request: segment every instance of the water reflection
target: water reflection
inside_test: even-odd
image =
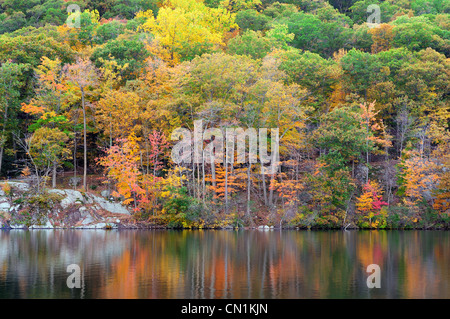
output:
[[[293,231],[109,231],[98,230],[70,231],[35,230],[30,231],[0,231],[0,298],[450,298],[450,233],[435,231],[339,231],[327,232]],[[69,275],[66,271],[68,264],[79,264],[82,270],[82,289],[67,289],[66,280]],[[368,289],[366,283],[366,266],[374,263],[381,266],[381,289]]]

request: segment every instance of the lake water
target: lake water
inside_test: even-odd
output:
[[[143,230],[34,230],[30,231],[16,230],[7,231],[1,230],[0,235],[0,298],[450,298],[450,232],[438,231],[272,231],[246,230],[232,231],[218,230],[191,231]],[[78,264],[81,270],[81,288],[69,289],[67,285],[67,267],[71,264]],[[381,272],[381,288],[368,288],[366,282],[369,275],[365,270],[369,264],[379,264]]]

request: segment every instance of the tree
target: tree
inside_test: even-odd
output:
[[[112,20],[105,23],[101,23],[97,28],[95,34],[95,42],[98,44],[103,44],[108,42],[111,40],[115,39],[120,35],[124,33],[125,25],[123,22],[116,20]]]
[[[138,144],[139,140],[133,133],[129,137],[122,139],[117,139],[116,144],[106,150],[106,155],[99,159],[99,164],[105,167],[108,177],[116,181],[117,192],[115,194],[124,198],[123,204],[133,204],[135,214],[141,211],[147,212],[151,209],[156,208],[156,202],[158,191],[158,184],[162,179],[151,174],[144,174],[139,168],[139,164],[141,160],[140,156],[141,152]],[[155,162],[156,166],[159,163]]]
[[[99,18],[100,20],[99,14],[97,10],[91,11],[87,9],[82,13],[80,15],[80,28],[77,28],[77,37],[80,42],[84,45],[89,44],[93,48],[94,41],[95,31],[99,23]]]
[[[35,69],[37,77],[37,84],[35,90],[35,97],[27,104],[22,102],[22,111],[37,117],[37,121],[29,126],[29,131],[33,132],[41,128],[45,127],[54,129],[58,128],[68,134],[68,120],[64,113],[67,107],[65,96],[67,89],[63,81],[62,67],[59,59],[53,60],[43,57],[42,64]],[[53,174],[52,187],[56,188],[56,174],[57,166],[61,161],[53,160]]]
[[[163,168],[163,160],[165,160],[168,154],[169,146],[170,146],[164,134],[155,130],[153,130],[149,135],[150,150],[149,155],[149,161],[153,168],[153,175],[157,177],[157,173]]]
[[[370,29],[369,32],[372,36],[373,43],[371,47],[372,55],[382,51],[387,51],[391,48],[394,35],[393,34],[393,26],[388,24],[382,24],[375,28]]]
[[[67,79],[68,87],[68,91],[77,99],[81,96],[81,105],[83,116],[83,132],[84,154],[83,188],[86,190],[87,186],[87,142],[86,138],[87,134],[87,118],[86,111],[87,113],[86,94],[98,84],[98,74],[96,69],[88,59],[78,58],[76,63],[64,66],[63,70]]]
[[[262,35],[262,33],[249,30],[244,32],[244,33],[233,38],[228,42],[227,51],[229,54],[245,55],[249,56],[255,59],[261,59],[267,55],[272,49],[273,45],[271,39]]]
[[[0,69],[0,110],[1,110],[3,119],[1,124],[0,147],[0,169],[1,171],[4,152],[10,131],[14,128],[15,118],[19,104],[20,90],[23,84],[21,81],[21,77],[27,66],[23,64],[19,64],[8,61],[1,64]]]
[[[279,69],[285,72],[290,83],[295,83],[308,90],[308,96],[313,106],[321,111],[328,111],[327,103],[333,91],[334,87],[338,84],[339,72],[337,63],[331,60],[324,59],[320,55],[307,51],[303,52],[292,49],[287,51],[279,51],[274,53],[275,57],[280,59]]]
[[[360,24],[368,22],[368,18],[373,12],[367,12],[367,8],[371,5],[376,5],[380,7],[380,17],[381,23],[386,23],[390,22],[394,15],[403,13],[406,14],[406,10],[401,9],[394,3],[390,1],[368,0],[363,0],[359,1],[356,1],[350,8],[351,11],[350,16],[355,24]]]
[[[412,51],[418,51],[430,48],[447,55],[450,53],[449,40],[445,35],[444,37],[445,32],[426,17],[422,16],[418,17],[411,17],[403,16],[396,19],[393,23],[395,26],[393,30],[393,45],[396,47],[405,47]]]
[[[137,143],[137,139],[133,134],[129,138],[116,140],[118,144],[111,146],[106,152],[106,156],[99,159],[99,164],[105,167],[108,177],[116,181],[117,190],[116,195],[125,197],[124,198],[123,204],[134,204],[134,211],[137,212],[139,208],[138,209],[139,200],[143,199],[145,195],[145,189],[141,187],[142,174],[139,170],[139,166],[140,156],[139,147]]]
[[[364,227],[376,228],[380,226],[386,226],[386,221],[383,215],[382,210],[382,206],[387,206],[388,204],[382,200],[382,192],[381,188],[377,182],[369,180],[363,187],[363,192],[356,200],[357,213],[362,217],[361,226]],[[364,221],[368,219],[368,223]]]
[[[360,105],[361,113],[361,124],[363,128],[366,132],[366,165],[369,166],[369,153],[371,149],[375,151],[377,146],[381,146],[384,150],[385,149],[391,146],[390,137],[386,133],[384,126],[382,122],[377,121],[376,117],[379,112],[375,112],[375,102],[373,102],[368,104],[366,103]],[[369,183],[369,167],[367,169],[366,182]]]
[[[282,23],[287,23],[289,32],[295,35],[292,41],[292,45],[296,48],[309,51],[320,54],[324,57],[331,57],[333,53],[342,48],[345,48],[350,36],[350,29],[346,28],[342,23],[334,21],[328,22],[323,22],[315,15],[301,12],[291,15],[286,21],[282,20]]]
[[[323,116],[321,126],[316,130],[312,136],[321,153],[320,159],[326,164],[325,169],[332,173],[340,169],[345,169],[347,164],[354,160],[358,160],[363,152],[373,148],[369,143],[368,147],[366,138],[367,132],[365,128],[361,126],[361,120],[360,115],[349,107],[343,107],[334,110]]]
[[[141,98],[135,93],[126,91],[122,89],[118,90],[109,90],[105,92],[103,96],[96,104],[96,119],[98,122],[98,126],[110,140],[110,146],[112,146],[112,141],[118,138],[125,138],[133,133],[139,135],[142,131],[142,120],[141,118],[143,110],[139,103]]]
[[[235,19],[236,23],[239,27],[239,29],[245,31],[249,30],[256,31],[262,31],[267,30],[270,19],[267,15],[259,13],[259,12],[253,9],[249,9],[245,10],[241,10],[236,13],[236,17]]]
[[[43,172],[41,175],[47,175],[50,170],[53,170],[53,189],[56,185],[55,181],[56,179],[56,172],[55,167],[60,164],[66,159],[70,157],[70,151],[67,147],[67,143],[70,137],[66,133],[61,131],[57,128],[53,128],[41,127],[34,132],[30,146],[30,153],[37,168]]]
[[[166,1],[164,6],[160,9],[156,17],[151,10],[137,15],[139,16],[146,17],[147,21],[139,28],[144,31],[151,32],[159,43],[170,53],[170,62],[175,63],[179,60],[191,59],[197,55],[209,51],[212,47],[222,45],[223,43],[223,34],[236,26],[234,22],[234,15],[225,9],[217,8],[208,8],[202,2],[193,0],[174,0],[170,1]]]
[[[351,92],[354,92],[367,99],[367,90],[372,86],[382,81],[384,73],[383,72],[382,66],[377,56],[372,54],[353,49],[340,59],[340,64],[343,70],[343,88]]]
[[[435,172],[436,168],[435,163],[419,155],[415,152],[410,152],[406,151],[404,157],[399,165],[401,169],[399,176],[400,181],[399,194],[404,196],[404,203],[413,209],[417,210],[417,206],[426,195],[428,198],[431,193],[437,186],[438,177]]]
[[[152,10],[156,14],[160,5],[162,1],[158,0],[125,0],[127,1],[119,0],[108,0],[108,7],[106,11],[103,15],[104,18],[112,18],[118,16],[124,19],[128,19],[129,20],[133,19],[138,12],[143,11]]]
[[[145,65],[145,60],[149,57],[150,53],[146,49],[144,43],[136,37],[130,38],[120,38],[113,40],[107,42],[104,46],[98,47],[95,49],[90,58],[97,68],[101,68],[104,67],[107,61],[114,61],[118,64],[114,71],[119,72],[123,81],[135,79],[140,75]]]

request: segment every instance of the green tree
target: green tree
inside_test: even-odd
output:
[[[97,68],[100,68],[104,66],[105,61],[108,61],[115,60],[120,68],[114,71],[119,71],[124,81],[136,78],[145,66],[145,60],[150,54],[145,47],[145,44],[136,37],[130,38],[121,38],[108,41],[105,45],[95,49],[90,58]],[[124,68],[125,64],[128,67]]]
[[[246,10],[237,11],[235,20],[240,29],[244,31],[248,30],[257,31],[265,31],[268,27],[269,21],[271,21],[270,17],[260,13],[258,11],[251,9]]]
[[[17,127],[17,116],[19,104],[20,91],[23,84],[21,77],[27,66],[23,64],[18,64],[8,61],[1,64],[0,69],[0,108],[2,115],[0,143],[0,170],[1,172],[5,148],[12,131]]]

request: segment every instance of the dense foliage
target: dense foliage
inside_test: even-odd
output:
[[[64,187],[63,172],[82,175],[82,182],[75,186],[88,191],[111,190],[114,197],[130,207],[136,220],[179,227],[245,226],[259,224],[322,228],[358,227],[367,228],[448,228],[450,221],[450,94],[450,0],[377,1],[273,0],[78,0],[0,0],[0,170],[3,178],[23,176],[33,181],[38,195],[47,187]],[[194,129],[194,121],[203,120],[202,130],[209,128],[279,128],[279,167],[267,175],[259,162],[212,163],[208,159],[178,166],[170,155],[174,145],[170,135],[179,127]],[[80,6],[79,27],[67,25],[67,7],[72,4]],[[372,5],[379,5],[380,24],[369,23]],[[270,134],[264,138],[269,146],[276,136]],[[207,149],[213,143],[211,138],[202,145]]]

